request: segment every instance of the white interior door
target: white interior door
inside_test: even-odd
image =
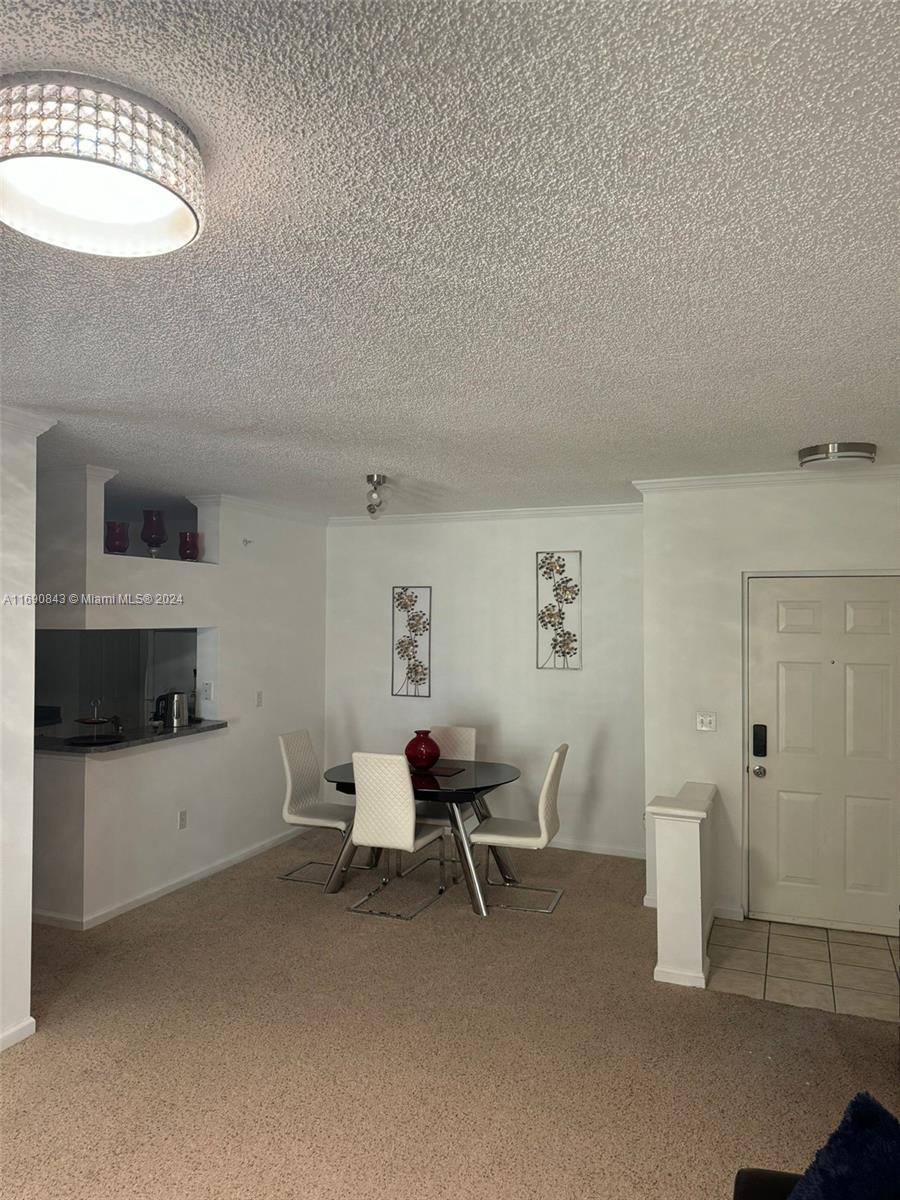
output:
[[[900,884],[900,577],[837,578],[754,578],[749,584],[749,909],[754,917],[896,933]],[[766,726],[766,755],[754,744],[753,726]]]

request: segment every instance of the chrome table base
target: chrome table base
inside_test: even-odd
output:
[[[457,852],[457,859],[453,863],[461,866],[474,912],[483,918],[489,914],[476,868],[472,849],[461,810],[464,803],[471,803],[480,821],[487,819],[491,815],[484,793],[461,795],[459,803],[447,802],[448,816]],[[340,852],[322,890],[327,894],[334,894],[342,889],[356,849],[348,835],[344,840]],[[501,847],[491,847],[490,851],[502,876],[504,886],[516,886],[519,881],[506,850]],[[443,841],[440,849],[443,856]],[[381,890],[380,886],[372,894]]]

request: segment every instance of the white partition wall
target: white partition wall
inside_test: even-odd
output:
[[[325,528],[291,510],[226,496],[197,498],[201,529],[217,562],[191,562],[103,554],[103,483],[113,472],[90,468],[42,474],[39,495],[64,520],[66,496],[73,529],[84,539],[78,554],[63,559],[59,571],[82,573],[81,591],[94,594],[170,594],[181,598],[178,604],[51,607],[38,613],[39,626],[91,629],[196,628],[200,716],[227,720],[228,728],[157,746],[145,746],[77,759],[63,772],[53,755],[38,753],[35,777],[39,837],[35,857],[35,918],[41,922],[84,929],[296,834],[282,821],[283,775],[276,735],[289,729],[308,728],[321,752],[324,698]],[[60,845],[56,817],[62,793],[81,804],[82,819],[67,868],[70,883],[80,870],[85,885],[60,888],[58,876]],[[54,592],[58,567],[51,549],[38,547],[43,586]],[[178,813],[187,812],[187,826],[180,829]]]
[[[710,816],[716,795],[715,785],[688,781],[675,797],[657,796],[647,809],[647,816],[654,826],[657,911],[657,961],[653,976],[656,981],[704,988],[710,971],[706,947],[713,918],[713,892]]]
[[[0,608],[0,695],[2,699],[2,733],[0,737],[0,821],[2,825],[0,879],[0,1049],[11,1045],[35,1032],[30,1006],[31,948],[32,789],[34,718],[34,645],[35,611],[31,605],[6,602]],[[35,589],[36,439],[55,422],[7,408],[0,410],[0,598],[31,595]]]
[[[685,778],[715,779],[721,799],[714,840],[716,906],[719,915],[739,918],[743,912],[745,872],[743,853],[743,573],[884,570],[900,568],[900,473],[897,468],[864,467],[843,472],[800,473],[657,481],[637,485],[644,491],[644,680],[645,770],[647,798],[674,794]],[[651,831],[648,826],[647,903],[653,903],[655,872]],[[716,732],[699,732],[696,727],[697,709],[717,713]]]

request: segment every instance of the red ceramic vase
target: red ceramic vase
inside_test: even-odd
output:
[[[192,531],[182,531],[179,535],[179,552],[180,558],[184,561],[197,561],[199,558],[199,533]]]
[[[126,554],[129,547],[129,522],[122,522],[106,521],[105,551],[110,554]]]
[[[143,510],[143,524],[141,532],[141,540],[147,545],[151,555],[156,558],[159,548],[168,540],[163,518],[163,513],[159,510]]]
[[[417,770],[427,771],[440,758],[440,749],[436,742],[429,736],[430,730],[417,730],[414,737],[405,748],[405,754],[412,767]]]

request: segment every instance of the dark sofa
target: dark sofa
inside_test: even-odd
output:
[[[786,1200],[801,1177],[795,1174],[759,1169],[741,1169],[735,1179],[733,1198],[737,1200]]]

